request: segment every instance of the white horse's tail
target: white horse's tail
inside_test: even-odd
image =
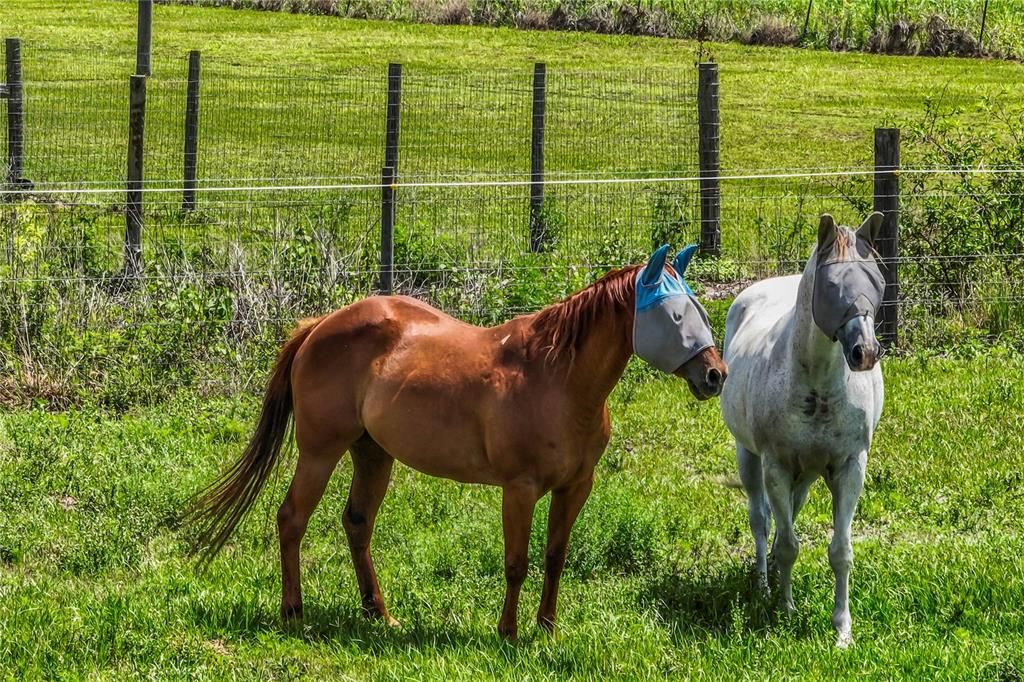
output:
[[[722,476],[717,476],[712,479],[715,483],[723,487],[744,490],[742,483],[737,475],[720,475]]]

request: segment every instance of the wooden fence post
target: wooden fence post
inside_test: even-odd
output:
[[[184,211],[191,211],[195,209],[196,203],[198,136],[200,101],[200,70],[201,56],[199,51],[191,51],[189,55],[184,134],[184,157],[183,200],[182,207]]]
[[[698,67],[698,116],[699,138],[698,143],[700,184],[701,252],[716,256],[720,254],[720,213],[721,205],[720,182],[720,127],[719,104],[719,78],[718,65],[714,63],[700,63]]]
[[[393,293],[394,253],[395,187],[396,175],[393,167],[384,166],[381,172],[381,248],[379,282],[379,292],[388,296]]]
[[[530,248],[532,252],[542,251],[546,238],[546,226],[544,222],[544,133],[546,113],[546,64],[538,63],[534,66],[533,83],[532,132],[531,149],[530,221]]]
[[[388,82],[386,118],[385,161],[384,166],[391,169],[393,175],[397,178],[399,150],[402,68],[402,64],[390,63],[388,69]]]
[[[898,306],[899,290],[898,263],[899,251],[899,179],[900,157],[900,130],[896,128],[876,128],[874,139],[874,210],[884,213],[884,220],[876,247],[882,259],[885,288],[879,318],[880,341],[886,349],[893,347],[898,343],[899,312]]]
[[[151,74],[152,15],[153,5],[153,0],[138,0],[136,69],[134,74],[147,76]]]
[[[7,160],[8,171],[6,180],[11,189],[18,189],[23,185],[24,137],[23,84],[22,76],[21,41],[17,38],[7,38],[5,42],[5,69],[7,108],[7,138],[8,156]]]
[[[144,170],[144,139],[146,84],[147,77],[142,75],[132,75],[130,81],[129,136],[128,141],[125,253],[124,273],[126,277],[139,277],[142,271],[143,188]]]

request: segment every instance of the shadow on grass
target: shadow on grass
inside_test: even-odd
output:
[[[777,607],[777,590],[774,584],[769,595],[758,586],[756,576],[750,566],[738,562],[724,566],[687,569],[662,569],[653,574],[639,593],[640,607],[654,611],[669,626],[675,640],[707,636],[722,637],[737,637],[783,628],[795,637],[809,637],[812,633],[805,613],[786,614]]]
[[[435,625],[419,622],[392,627],[364,618],[357,603],[349,604],[340,601],[324,604],[311,600],[306,601],[304,617],[300,623],[283,624],[279,618],[277,610],[240,598],[213,604],[194,604],[191,610],[192,621],[212,638],[226,636],[240,640],[254,640],[269,635],[310,644],[331,643],[357,643],[369,651],[382,654],[405,652],[411,649],[453,649],[475,644],[500,644],[495,627],[494,636],[481,635],[456,624],[440,622]]]

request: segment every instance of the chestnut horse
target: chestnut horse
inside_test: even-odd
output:
[[[292,416],[299,455],[293,480],[277,516],[283,581],[282,620],[302,618],[299,551],[307,524],[344,452],[351,452],[354,473],[343,519],[366,616],[395,624],[384,603],[371,558],[370,545],[376,514],[388,487],[394,459],[431,476],[502,486],[506,592],[498,633],[509,639],[516,638],[519,592],[527,573],[527,551],[534,506],[549,490],[551,494],[543,590],[537,620],[542,628],[553,631],[558,588],[571,528],[591,490],[595,466],[610,438],[607,400],[634,351],[634,340],[659,354],[651,363],[671,366],[699,400],[720,394],[726,373],[703,312],[681,277],[695,246],[678,256],[675,269],[665,267],[665,246],[642,271],[638,265],[612,271],[592,285],[543,310],[488,329],[463,323],[420,301],[402,296],[374,296],[302,324],[284,345],[269,380],[258,424],[244,455],[199,497],[188,516],[199,528],[194,548],[207,562],[221,548],[265,484],[279,456]],[[637,288],[645,286],[646,308],[637,307]],[[687,333],[666,336],[666,321]]]

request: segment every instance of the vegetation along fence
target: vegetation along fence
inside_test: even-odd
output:
[[[876,129],[873,168],[755,172],[721,167],[718,69],[713,63],[670,70],[588,73],[546,68],[460,72],[402,67],[328,74],[259,68],[198,54],[164,55],[149,50],[144,19],[137,59],[5,42],[5,77],[0,107],[6,125],[1,158],[7,159],[0,218],[4,255],[0,268],[0,356],[5,371],[0,392],[65,399],[82,387],[96,386],[111,400],[153,385],[154,374],[180,383],[261,378],[267,356],[297,317],[320,314],[379,290],[416,294],[460,316],[487,324],[545,305],[613,267],[643,259],[655,244],[701,242],[703,255],[693,271],[719,323],[728,295],[759,276],[799,271],[812,246],[818,213],[829,211],[849,225],[873,208],[887,214],[881,245],[889,284],[881,325],[886,343],[908,345],[930,337],[933,319],[965,318],[989,328],[1007,328],[1021,313],[1021,243],[1007,228],[998,241],[931,244],[935,223],[948,217],[1003,225],[1014,201],[1020,201],[1019,174],[983,176],[915,149],[915,161],[943,174],[919,173],[901,162],[898,129]],[[910,222],[916,230],[902,250],[899,226]],[[199,371],[211,364],[233,368],[231,373]],[[993,191],[1006,201],[978,204]]]

